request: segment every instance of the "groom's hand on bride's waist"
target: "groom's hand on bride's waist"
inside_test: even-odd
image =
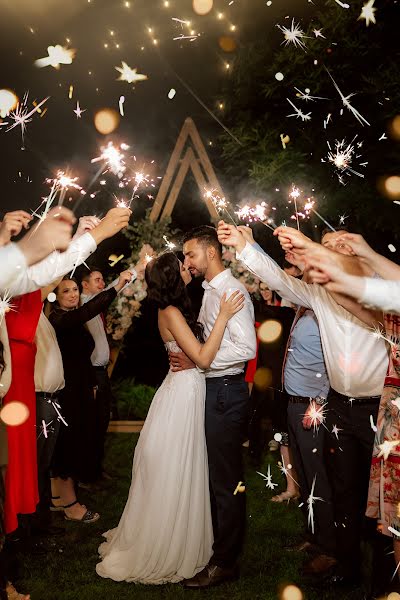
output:
[[[189,369],[193,369],[196,366],[186,354],[182,352],[175,353],[173,352],[169,352],[169,360],[171,371],[175,372]]]

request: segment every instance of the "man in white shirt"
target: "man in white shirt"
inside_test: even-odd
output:
[[[97,388],[96,399],[97,415],[93,417],[98,419],[98,457],[97,462],[98,466],[98,472],[102,473],[103,479],[110,479],[110,477],[103,469],[104,450],[107,430],[109,425],[111,409],[113,404],[113,397],[110,382],[107,371],[110,359],[110,350],[105,328],[105,315],[101,314],[88,321],[86,325],[93,338],[95,343],[95,347],[91,356],[91,361],[95,371],[98,389]],[[100,270],[95,267],[90,270],[85,270],[81,279],[81,285],[82,289],[81,300],[82,304],[86,303],[99,293],[105,289],[105,282],[102,274]],[[136,271],[133,267],[129,269],[131,276],[131,283],[136,279],[137,275]],[[107,289],[114,286],[118,279],[110,284]]]
[[[222,259],[222,248],[218,241],[215,228],[206,226],[193,230],[184,236],[183,245],[186,266],[194,277],[203,276],[204,295],[198,321],[204,326],[205,338],[209,336],[219,311],[221,297],[225,292],[228,298],[234,290],[239,290],[245,295],[245,307],[228,322],[218,353],[206,374],[206,388],[205,427],[209,466],[211,503],[214,534],[213,556],[209,565],[192,579],[184,581],[187,588],[206,588],[237,577],[236,564],[242,548],[246,522],[246,503],[244,490],[238,491],[244,480],[242,461],[242,443],[247,439],[248,403],[248,387],[244,380],[245,363],[256,355],[256,342],[253,305],[246,289],[224,266]],[[173,368],[188,368],[182,353],[170,355]]]
[[[218,231],[220,241],[236,248],[238,258],[244,266],[279,294],[298,305],[313,310],[318,320],[324,357],[331,388],[327,399],[329,408],[325,423],[330,433],[328,452],[331,470],[337,531],[338,558],[342,568],[333,576],[332,583],[339,584],[358,580],[360,565],[360,542],[362,523],[365,512],[374,434],[371,425],[371,418],[375,423],[388,362],[388,350],[384,341],[375,337],[371,328],[344,308],[346,301],[341,305],[321,286],[304,282],[287,276],[268,255],[256,250],[235,227],[220,221]],[[345,246],[341,247],[336,243],[342,232],[332,232],[323,237],[322,243],[338,253],[350,254]],[[360,307],[359,316],[373,321],[371,314]],[[283,236],[286,229],[289,237],[293,230],[288,228],[279,228],[276,233]]]

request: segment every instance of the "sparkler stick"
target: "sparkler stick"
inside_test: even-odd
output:
[[[218,213],[225,212],[235,226],[236,228],[237,224],[235,220],[228,209],[228,202],[225,197],[221,198],[218,193],[217,194],[215,189],[206,191],[204,196],[212,201],[213,204]]]
[[[336,232],[336,229],[332,226],[330,224],[322,215],[313,208],[314,202],[310,201],[306,203],[304,208],[306,212],[308,211],[312,211],[316,216],[320,218],[323,223],[333,232]]]
[[[297,225],[297,229],[300,231],[298,214],[297,207],[297,199],[300,195],[300,190],[293,185],[292,186],[292,192],[288,195],[292,198],[293,198],[295,206],[295,213]]]

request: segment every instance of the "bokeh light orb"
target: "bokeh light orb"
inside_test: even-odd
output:
[[[296,586],[292,584],[288,585],[286,585],[281,591],[280,596],[280,600],[303,600],[303,595],[301,589]]]
[[[223,51],[228,53],[230,52],[234,52],[236,49],[237,45],[236,41],[233,37],[229,36],[221,36],[218,41],[220,47]]]
[[[0,412],[0,418],[6,425],[11,426],[17,426],[23,424],[29,417],[30,413],[28,407],[24,403],[17,401],[11,401],[2,408]]]
[[[261,367],[256,370],[254,377],[254,384],[257,389],[261,390],[265,390],[272,385],[272,373],[270,369],[263,367]]]
[[[193,9],[195,13],[202,16],[207,14],[212,10],[213,6],[213,0],[193,0]]]
[[[110,134],[118,127],[120,120],[119,114],[116,110],[109,108],[105,108],[100,110],[95,114],[94,121],[95,126],[98,132],[104,135]]]
[[[280,322],[272,319],[269,319],[262,323],[258,329],[257,334],[260,341],[264,343],[270,343],[274,342],[279,339],[282,333],[282,326]]]
[[[0,118],[4,118],[14,109],[15,109],[19,101],[18,97],[16,95],[13,91],[6,89],[0,89]]]
[[[282,81],[284,78],[284,77],[283,73],[279,72],[278,71],[275,75],[275,77],[278,81]]]
[[[387,596],[387,600],[400,600],[400,594],[396,592],[392,592]]]
[[[400,141],[400,115],[396,115],[392,120],[389,125],[388,132],[390,137],[396,141]]]
[[[382,178],[378,184],[378,186],[384,195],[393,200],[397,200],[400,199],[400,176],[394,175]]]

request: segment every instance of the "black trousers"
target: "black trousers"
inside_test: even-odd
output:
[[[371,416],[376,424],[380,397],[362,399],[364,400],[351,399],[331,389],[328,395],[328,411],[325,424],[329,432],[326,436],[326,452],[328,471],[330,475],[332,485],[337,538],[338,558],[345,576],[358,576],[361,559],[360,554],[360,543],[364,528],[367,522],[365,515],[371,462],[374,438],[375,434],[371,426]],[[331,432],[335,425],[339,430],[337,436]]]
[[[319,547],[322,552],[334,556],[336,552],[336,529],[334,523],[334,515],[331,486],[328,476],[324,454],[325,440],[328,431],[322,426],[316,431],[304,429],[302,423],[303,416],[308,406],[308,403],[293,403],[289,402],[287,411],[288,421],[289,445],[292,451],[294,466],[297,474],[303,508],[311,541]],[[313,508],[313,520],[310,522],[307,501],[310,496],[315,479],[313,496],[323,499],[314,501]]]
[[[97,468],[96,472],[101,473],[103,469],[103,463],[104,457],[106,436],[110,420],[111,406],[112,406],[113,398],[110,381],[108,376],[107,369],[99,368],[95,367],[96,379],[98,387],[95,402],[96,406],[97,436],[97,445],[96,460]]]
[[[56,411],[52,403],[58,403],[57,394],[50,394],[36,393],[36,414],[37,436],[37,464],[38,470],[39,508],[48,509],[51,495],[50,484],[50,470],[53,456],[60,428],[60,422]],[[43,420],[46,425],[45,431],[43,425]]]
[[[211,505],[214,535],[213,555],[211,562],[221,567],[230,567],[235,564],[242,549],[244,539],[246,523],[246,500],[245,491],[234,494],[239,482],[244,480],[242,457],[242,444],[247,438],[248,410],[249,400],[247,383],[242,379],[219,378],[207,378],[206,382],[207,388],[205,412],[205,427],[209,467]]]

